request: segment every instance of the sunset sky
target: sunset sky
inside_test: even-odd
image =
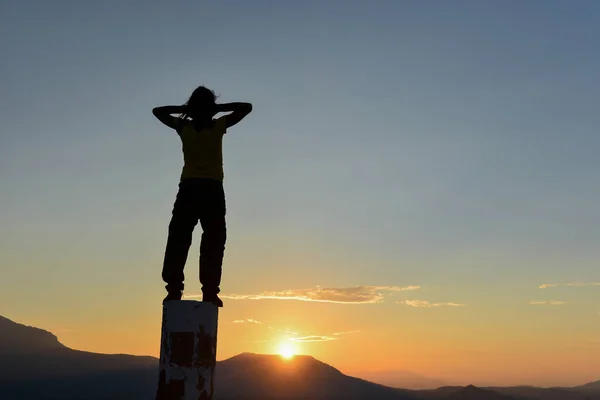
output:
[[[600,379],[600,111],[600,51],[600,3],[593,1],[357,1],[353,0],[251,1],[0,1],[0,316],[53,331],[67,346],[96,352],[159,355],[161,300],[165,293],[160,274],[169,220],[182,164],[180,139],[151,115],[153,106],[183,103],[198,84],[215,89],[221,102],[250,101],[255,111],[224,137],[228,235],[222,289],[225,306],[220,312],[218,360],[243,352],[276,353],[283,343],[356,376],[369,371],[409,370],[450,383],[568,385]],[[200,294],[197,260],[200,230],[198,226],[186,268],[186,296]]]

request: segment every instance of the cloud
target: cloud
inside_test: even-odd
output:
[[[263,292],[259,294],[243,294],[221,295],[222,298],[237,300],[261,300],[266,299],[289,300],[346,304],[367,304],[380,303],[384,297],[384,293],[406,291],[419,289],[419,286],[408,286],[404,287],[394,286],[357,286],[359,287],[337,288],[322,288],[318,287],[314,289],[294,289],[278,291]]]
[[[276,331],[280,332],[293,335],[298,335],[299,333],[288,330],[276,328],[272,326],[267,327],[270,329],[278,330]]]
[[[327,342],[332,341],[339,340],[342,336],[360,332],[360,330],[339,331],[331,334],[325,335],[317,335],[315,334],[300,336],[299,337],[300,333],[296,332],[286,329],[281,329],[270,325],[266,325],[266,329],[272,330],[283,333],[287,340],[299,343],[322,342]],[[245,323],[249,320],[236,320],[232,323]],[[260,343],[264,341],[253,341],[247,343]]]
[[[453,307],[465,306],[465,304],[461,304],[449,302],[433,303],[428,302],[430,301],[422,300],[405,300],[403,301],[399,301],[396,303],[421,308],[428,308],[448,306]]]
[[[329,341],[338,340],[338,338],[329,336],[311,335],[312,336],[298,337],[290,338],[289,340],[296,342],[306,343],[309,342],[324,342]]]
[[[351,330],[353,331],[337,332],[332,334],[333,336],[348,335],[346,334],[358,333],[361,331],[359,330]]]
[[[567,303],[563,301],[549,300],[547,301],[530,301],[529,304],[532,305],[562,305]]]
[[[249,323],[258,324],[262,324],[260,321],[252,319],[243,319],[241,320],[234,320],[233,323],[238,324]]]
[[[600,282],[581,282],[579,283],[573,283],[551,284],[542,284],[537,288],[544,289],[552,287],[585,287],[596,286],[600,286]]]

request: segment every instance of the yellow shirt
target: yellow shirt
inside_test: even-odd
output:
[[[215,120],[213,126],[209,128],[205,128],[200,131],[196,131],[191,121],[185,121],[183,128],[178,133],[181,139],[184,160],[184,164],[180,179],[197,178],[207,178],[222,181],[224,176],[223,169],[222,139],[226,131],[226,118],[222,117]],[[181,120],[175,122],[180,125]]]

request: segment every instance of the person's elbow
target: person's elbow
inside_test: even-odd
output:
[[[245,110],[246,114],[249,114],[251,111],[252,113],[253,107],[251,103],[245,103],[244,106],[244,112]]]

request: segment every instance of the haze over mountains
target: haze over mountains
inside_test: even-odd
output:
[[[155,357],[98,354],[71,349],[61,344],[56,336],[44,330],[19,324],[0,316],[0,400],[88,399],[141,400],[154,398],[157,376],[158,361]],[[408,390],[394,388],[345,375],[338,370],[309,356],[295,356],[290,362],[276,355],[264,355],[245,353],[217,363],[215,400],[302,399],[320,400],[335,399],[371,399],[394,400],[435,399],[470,400],[481,399],[513,400],[518,399],[561,400],[600,400],[600,381],[575,388],[556,388],[546,389],[530,387],[497,388],[457,387],[443,387],[433,390]],[[379,378],[394,380],[393,376]]]

